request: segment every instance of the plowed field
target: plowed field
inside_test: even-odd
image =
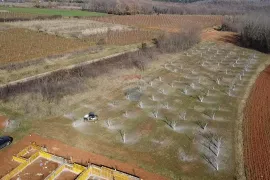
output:
[[[167,32],[178,32],[187,28],[188,27],[197,27],[203,28],[212,27],[212,26],[221,24],[222,17],[220,16],[211,16],[191,15],[137,15],[133,16],[121,16],[99,17],[95,17],[91,18],[91,19],[103,22],[106,22],[126,25],[149,29],[166,31]]]
[[[45,34],[24,29],[15,29],[7,29],[0,32],[0,63],[2,64],[11,62],[15,62],[28,60],[40,58],[48,56],[66,53],[74,51],[88,48],[89,46],[88,44],[74,39],[68,39],[60,37]]]
[[[270,123],[270,65],[260,75],[256,81],[247,103],[245,110],[244,129],[244,154],[245,164],[247,179],[252,180],[269,180],[270,178]]]

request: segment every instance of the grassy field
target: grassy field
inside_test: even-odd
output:
[[[104,13],[90,12],[78,10],[72,10],[54,9],[36,8],[26,8],[8,7],[1,7],[0,5],[0,10],[6,10],[10,12],[25,13],[35,14],[46,15],[53,15],[70,16],[88,16],[86,17],[95,16],[104,16],[108,15]]]
[[[150,171],[161,174],[171,179],[229,179],[233,179],[234,173],[234,125],[237,118],[237,109],[247,85],[259,64],[265,61],[265,55],[254,51],[241,48],[228,44],[202,43],[185,52],[172,55],[163,55],[147,70],[142,72],[134,69],[118,71],[109,76],[105,75],[94,79],[88,79],[84,87],[85,91],[66,96],[56,102],[52,101],[44,101],[39,94],[28,93],[12,97],[10,101],[1,101],[0,111],[12,114],[24,114],[22,127],[13,133],[17,136],[30,132],[36,132],[42,136],[55,138],[80,148],[130,163],[134,163]],[[84,123],[81,117],[90,111],[95,111],[99,116],[99,121],[95,123]],[[131,79],[126,80],[127,75],[142,75],[142,80]]]

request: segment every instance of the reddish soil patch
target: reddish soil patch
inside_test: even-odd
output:
[[[270,123],[270,66],[268,66],[259,76],[255,83],[248,100],[246,107],[244,111],[245,115],[244,122],[244,157],[246,173],[248,179],[253,180],[269,180],[270,178]]]
[[[202,40],[207,41],[224,42],[236,44],[238,41],[237,37],[238,38],[236,33],[223,31],[217,31],[211,28],[212,29],[206,29],[202,32],[201,36]]]
[[[15,180],[19,178],[22,179],[40,180],[44,179],[59,166],[57,163],[53,162],[43,158],[38,158],[28,166],[21,172],[12,178],[12,180]]]
[[[35,134],[33,134],[23,138],[21,141],[14,144],[0,152],[0,178],[6,174],[14,168],[16,167],[12,161],[12,155],[16,154],[24,148],[28,146],[31,142],[35,142],[39,145],[45,145],[50,153],[63,157],[70,158],[72,155],[73,161],[86,166],[90,162],[99,165],[103,165],[109,167],[111,167],[124,172],[138,176],[143,179],[147,180],[149,179],[162,180],[166,178],[160,176],[143,170],[134,165],[130,164],[123,163],[118,161],[107,158],[103,156],[88,152],[67,145],[59,141],[51,139],[41,137]]]
[[[188,15],[172,15],[165,14],[161,15],[147,15],[125,16],[117,16],[95,17],[91,17],[90,19],[103,22],[109,22],[109,23],[113,22],[119,24],[134,26],[141,28],[149,29],[154,30],[159,30],[169,32],[178,32],[185,29],[186,28],[196,28],[200,27],[203,28],[214,27],[212,26],[221,24],[222,16],[218,16]]]
[[[71,180],[76,179],[76,178],[78,175],[68,170],[65,170],[62,172],[61,173],[56,179],[57,180]]]
[[[0,129],[4,129],[6,125],[8,118],[4,116],[0,115]]]
[[[137,74],[132,74],[134,75],[128,75],[122,76],[124,80],[135,80],[133,79],[138,80],[142,78],[141,75]]]
[[[31,156],[37,152],[37,150],[33,149],[32,149],[28,151],[28,153],[21,157],[23,157],[27,159],[31,157]]]

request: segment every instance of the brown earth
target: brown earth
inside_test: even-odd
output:
[[[67,180],[76,179],[76,178],[78,175],[70,171],[66,170],[65,170],[58,176],[57,176],[56,180]]]
[[[4,129],[6,125],[6,123],[8,119],[7,117],[0,115],[0,129]]]
[[[81,150],[77,148],[69,146],[59,141],[52,139],[44,138],[36,134],[32,134],[25,137],[20,141],[14,144],[0,152],[0,178],[6,174],[18,165],[18,163],[12,162],[12,155],[16,154],[21,150],[26,147],[31,143],[29,142],[35,142],[39,145],[46,146],[49,152],[56,155],[63,157],[68,158],[72,157],[73,161],[83,165],[87,166],[88,163],[93,163],[99,165],[103,165],[109,167],[131,174],[138,176],[145,180],[161,180],[165,179],[165,178],[143,170],[134,165],[130,164],[123,163],[115,160],[109,159],[103,156]]]
[[[201,39],[204,41],[210,41],[221,42],[225,42],[235,44],[239,43],[238,42],[237,38],[237,33],[225,31],[219,31],[215,30],[212,28],[208,28],[204,30],[203,31],[201,34]]]
[[[24,29],[11,28],[0,32],[0,64],[3,64],[12,62],[16,62],[34,59],[61,54],[67,53],[75,51],[89,48],[88,44],[76,39],[69,39],[37,32]]]
[[[245,116],[243,121],[244,129],[243,133],[244,141],[244,161],[247,179],[250,180],[269,180],[270,178],[270,123],[270,66],[268,66],[259,76],[256,81],[251,92],[244,111]]]
[[[55,170],[56,170],[59,165],[59,164],[48,160],[44,158],[38,158],[28,166],[22,171],[11,179],[12,180],[17,180],[18,178],[23,179],[39,180],[43,180],[44,179],[51,173]]]
[[[172,33],[178,32],[184,30],[188,28],[193,28],[198,27],[203,29],[206,28],[221,24],[222,16],[218,16],[188,15],[136,15],[132,16],[119,16],[97,17],[93,17],[89,18],[98,21],[111,23],[112,22],[119,24],[134,26],[141,28],[153,30],[159,30]]]

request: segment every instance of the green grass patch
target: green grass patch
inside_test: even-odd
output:
[[[104,13],[91,12],[78,10],[73,10],[55,9],[37,8],[28,8],[10,7],[6,7],[0,6],[0,10],[6,10],[10,12],[23,13],[37,14],[44,15],[53,15],[70,16],[81,16],[79,17],[86,16],[105,16],[108,14]]]

